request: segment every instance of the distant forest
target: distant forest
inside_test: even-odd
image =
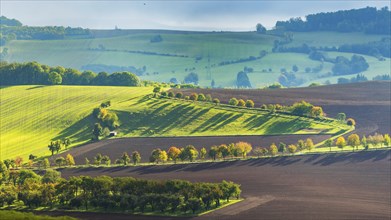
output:
[[[0,46],[4,45],[8,42],[15,39],[20,40],[28,40],[33,39],[40,40],[63,39],[67,36],[89,36],[91,30],[80,28],[75,28],[59,26],[53,26],[35,27],[25,26],[19,21],[15,19],[9,19],[4,16],[0,16],[0,25],[1,29],[0,34]]]
[[[105,72],[96,73],[91,71],[87,71],[81,72],[77,70],[60,66],[52,67],[35,62],[21,63],[12,63],[0,62],[0,86],[7,85],[96,85],[119,86],[140,86],[141,83],[139,78],[135,74],[125,71],[109,74]]]
[[[275,27],[280,30],[289,31],[307,32],[314,31],[325,31],[348,32],[362,32],[370,34],[381,34],[388,35],[391,33],[390,29],[391,25],[390,18],[391,13],[388,7],[385,7],[378,10],[374,7],[366,7],[366,8],[346,10],[342,10],[335,12],[330,12],[313,14],[307,15],[305,21],[300,18],[292,18],[287,21],[277,21]]]

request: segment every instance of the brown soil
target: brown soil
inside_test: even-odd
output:
[[[235,161],[211,163],[132,167],[61,169],[63,177],[82,175],[96,176],[100,175],[119,176],[129,176],[148,179],[184,179],[192,181],[218,182],[224,180],[229,180],[241,184],[245,201],[239,203],[196,218],[202,220],[211,219],[228,220],[241,219],[245,220],[256,219],[391,219],[391,197],[390,193],[391,183],[391,150],[323,155],[309,155],[293,157],[282,157],[266,159],[253,159],[245,161]],[[174,218],[135,216],[117,214],[65,213],[69,215],[87,219],[179,219]],[[58,216],[63,213],[51,213]]]
[[[300,139],[312,138],[315,144],[316,143],[328,138],[330,135],[279,135],[275,136],[222,136],[200,137],[160,137],[146,138],[142,137],[138,138],[123,138],[106,140],[89,144],[74,148],[66,152],[59,155],[55,155],[53,159],[59,156],[65,156],[69,153],[74,157],[76,164],[85,164],[85,156],[89,159],[92,164],[94,158],[99,152],[103,155],[108,155],[111,159],[113,164],[116,158],[117,160],[126,151],[130,156],[132,152],[138,150],[142,157],[142,162],[148,162],[149,156],[154,148],[159,148],[166,150],[171,146],[184,147],[191,144],[198,149],[204,147],[208,149],[214,145],[234,143],[241,141],[245,141],[250,143],[254,146],[269,146],[273,143],[283,142],[287,144],[294,144]]]
[[[386,81],[380,82],[372,81],[370,82],[313,87],[309,88],[302,88],[267,90],[263,89],[240,90],[214,89],[180,89],[184,94],[188,95],[194,92],[198,93],[211,94],[212,97],[219,98],[222,103],[227,103],[231,97],[241,98],[245,100],[250,99],[254,101],[257,108],[264,104],[277,104],[290,105],[296,102],[303,100],[307,101],[315,105],[320,105],[329,116],[334,117],[340,112],[344,112],[349,117],[355,118],[357,123],[356,132],[363,134],[371,134],[376,132],[385,133],[391,133],[390,117],[391,113],[391,85],[390,81]],[[173,91],[177,92],[178,88]]]

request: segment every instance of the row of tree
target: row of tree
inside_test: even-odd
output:
[[[387,6],[378,10],[374,7],[366,7],[366,8],[346,10],[342,10],[335,12],[320,13],[307,15],[305,19],[297,18],[292,18],[287,21],[277,21],[275,27],[278,29],[289,31],[326,31],[349,32],[363,32],[371,34],[380,34],[389,35],[390,31],[391,21],[390,17],[391,13]]]
[[[33,39],[42,40],[63,39],[67,36],[75,36],[79,35],[88,36],[90,35],[90,30],[81,28],[75,28],[59,26],[49,26],[37,27],[25,26],[19,21],[15,19],[9,19],[4,16],[0,16],[0,23],[1,29],[0,33],[1,37],[1,46],[12,40],[28,40]]]
[[[330,151],[333,145],[340,147],[338,148],[343,148],[346,146],[351,146],[353,149],[353,151],[359,147],[361,145],[366,149],[368,149],[370,144],[374,147],[383,146],[391,146],[391,141],[390,136],[391,135],[387,134],[382,135],[377,133],[373,135],[369,135],[367,138],[364,134],[360,140],[360,138],[358,134],[352,134],[348,136],[347,140],[342,136],[338,137],[334,144],[333,139],[329,139],[325,141],[324,146],[329,147],[330,147]]]
[[[201,210],[208,210],[214,207],[220,206],[221,199],[228,201],[232,198],[238,199],[241,193],[240,185],[229,181],[223,181],[220,183],[192,183],[188,181],[180,180],[171,180],[161,181],[137,179],[130,177],[117,177],[113,178],[106,176],[100,176],[93,178],[89,176],[72,177],[68,180],[61,178],[61,173],[49,169],[42,177],[30,170],[7,170],[2,162],[0,162],[0,167],[4,172],[0,189],[0,207],[7,205],[9,206],[16,202],[21,201],[30,208],[49,207],[58,207],[71,210],[80,209],[82,206],[86,211],[90,208],[96,208],[115,211],[146,212],[151,212],[174,213],[178,212],[187,213],[190,211],[194,213]]]
[[[35,62],[19,63],[14,63],[0,62],[0,85],[56,85],[60,84],[65,85],[99,85],[122,86],[140,86],[141,83],[139,78],[135,74],[128,72],[117,72],[110,74],[103,72],[97,74],[91,71],[87,71],[81,72],[75,69],[67,68],[61,67],[63,66],[52,67]]]

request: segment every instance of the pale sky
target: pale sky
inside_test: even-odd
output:
[[[63,26],[80,27],[94,29],[113,29],[116,25],[123,29],[162,29],[220,31],[249,31],[254,30],[257,23],[261,23],[268,28],[272,28],[277,20],[286,20],[292,17],[303,17],[308,14],[312,13],[333,11],[364,7],[368,6],[380,8],[386,6],[391,7],[391,0],[364,1],[356,0],[334,1],[320,0],[314,1],[310,0],[296,1],[292,0],[246,1],[223,0],[211,1],[204,0],[196,1],[179,0],[175,1],[159,0],[131,1],[123,0],[119,1],[89,0],[84,1],[72,0],[63,1],[7,0],[0,0],[0,14],[10,18],[16,18],[26,25],[33,26]]]

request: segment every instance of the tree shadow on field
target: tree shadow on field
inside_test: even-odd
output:
[[[386,160],[388,157],[388,161],[390,161],[391,151],[389,150],[378,150],[376,151],[365,151],[348,153],[334,154],[327,154],[327,156],[324,156],[318,160],[313,162],[312,164],[315,165],[327,166],[336,163],[341,163],[352,164],[364,162],[368,161],[377,162],[375,161]]]
[[[27,88],[26,90],[30,90],[37,89],[41,88],[48,87],[48,85],[37,85],[39,86],[35,86]]]
[[[62,140],[66,138],[70,138],[72,142],[79,142],[83,141],[88,140],[92,137],[92,132],[93,120],[90,114],[73,124],[69,127],[60,132],[57,136],[52,139],[52,141],[58,140]]]

